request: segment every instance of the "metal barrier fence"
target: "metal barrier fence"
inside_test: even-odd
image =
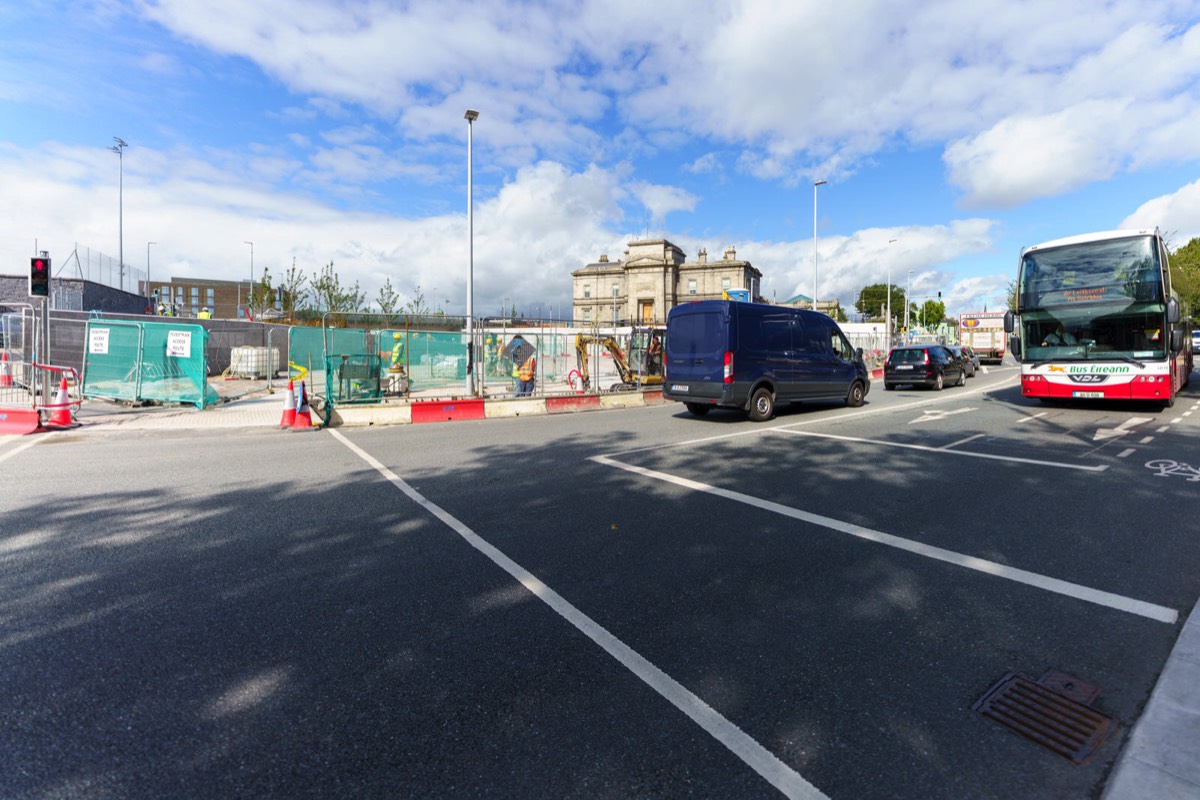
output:
[[[173,322],[149,322],[106,320],[92,320],[87,324],[82,395],[138,402],[148,401],[190,403],[202,409],[220,398],[207,382],[206,342],[208,333],[203,326]]]
[[[388,396],[422,399],[475,395],[485,397],[568,394],[661,384],[662,362],[653,347],[661,345],[662,328],[579,326],[559,321],[478,321],[469,336],[465,317],[393,315],[371,314],[326,314],[321,329],[294,327],[289,332],[288,351],[291,377],[306,376],[312,396],[324,401],[326,418],[337,405],[378,402]],[[532,383],[521,382],[522,367],[532,367]]]

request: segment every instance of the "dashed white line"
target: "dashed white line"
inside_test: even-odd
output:
[[[1116,457],[1119,458],[1124,458],[1135,452],[1136,452],[1136,448],[1129,448],[1119,453]]]
[[[514,578],[533,594],[730,750],[752,769],[787,797],[802,800],[829,800],[825,795],[772,753],[697,696],[616,637],[449,513],[419,493],[393,472],[336,430],[330,430],[331,434],[412,500],[456,532],[473,547]]]
[[[711,485],[614,460],[606,456],[594,456],[590,460],[646,477],[731,500],[784,516],[933,559],[993,575],[998,577],[1169,624],[1175,624],[1179,613],[1173,609],[1076,584],[892,535]]]
[[[1142,438],[1139,442],[1139,444],[1147,444],[1153,441],[1155,437],[1153,436],[1147,436]]]
[[[986,435],[981,433],[982,434],[977,434],[937,448],[939,450],[947,450],[977,439],[984,437]]]
[[[1050,412],[1040,412],[1040,413],[1018,419],[1014,423],[1018,424],[1037,419],[1049,413]]]

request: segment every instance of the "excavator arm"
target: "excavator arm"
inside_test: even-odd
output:
[[[588,365],[589,361],[588,348],[594,344],[599,344],[609,351],[622,382],[617,388],[632,388],[638,385],[661,385],[662,375],[637,375],[630,367],[617,341],[612,336],[595,336],[581,333],[577,335],[575,343],[578,367],[585,389],[590,388]]]

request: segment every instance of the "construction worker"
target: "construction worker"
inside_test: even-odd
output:
[[[535,381],[536,371],[536,355],[532,353],[520,367],[517,372],[518,381],[515,396],[532,396]]]
[[[393,334],[394,344],[391,355],[391,365],[392,369],[399,368],[405,367],[405,342],[404,340],[405,334],[401,332],[397,332]]]
[[[197,315],[197,319],[211,319],[212,317],[211,311],[207,307],[203,307]]]

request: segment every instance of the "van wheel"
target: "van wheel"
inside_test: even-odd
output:
[[[685,403],[686,409],[693,415],[699,417],[705,416],[710,410],[712,406],[696,403]]]
[[[861,407],[864,402],[865,394],[863,384],[859,381],[854,381],[851,385],[846,398],[846,405],[849,407]]]
[[[774,410],[774,400],[773,393],[767,388],[763,387],[756,390],[751,399],[749,414],[750,421],[760,422],[768,420],[773,416]]]

